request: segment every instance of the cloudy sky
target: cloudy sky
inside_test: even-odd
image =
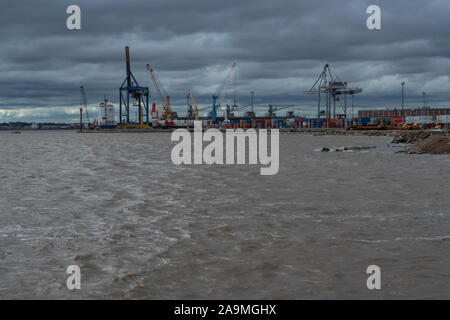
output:
[[[17,121],[76,121],[81,99],[79,89],[80,85],[84,85],[92,114],[105,94],[115,105],[119,102],[119,88],[125,76],[124,47],[128,45],[131,51],[132,71],[141,85],[149,86],[155,102],[159,101],[145,66],[148,62],[154,67],[163,86],[180,114],[185,113],[187,88],[191,88],[200,105],[205,106],[211,105],[212,95],[227,73],[232,63],[237,61],[236,92],[238,105],[250,104],[250,91],[255,91],[255,103],[262,114],[268,104],[294,104],[297,115],[313,115],[316,97],[304,95],[303,91],[310,88],[326,62],[330,64],[333,73],[352,86],[363,87],[363,93],[355,98],[355,107],[360,108],[399,107],[401,102],[401,82],[406,81],[406,107],[418,107],[422,105],[422,92],[426,92],[429,106],[448,107],[450,103],[450,82],[448,77],[450,66],[450,1],[446,0],[369,0],[270,0],[146,0],[94,0],[38,0],[2,0],[0,14],[1,35],[0,52],[0,122]],[[81,30],[67,30],[66,25],[66,8],[74,3],[81,7]],[[381,6],[381,30],[368,30],[366,26],[367,8],[371,3]],[[233,87],[227,92],[227,100],[231,103],[234,93]]]

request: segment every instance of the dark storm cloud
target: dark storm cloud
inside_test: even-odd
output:
[[[356,98],[358,107],[398,107],[401,80],[407,82],[407,105],[420,107],[422,91],[428,92],[428,101],[438,106],[448,106],[450,99],[450,83],[448,78],[450,49],[450,24],[448,20],[450,2],[406,0],[386,1],[290,1],[189,1],[185,0],[137,1],[7,1],[2,1],[0,37],[2,41],[0,47],[0,120],[19,118],[23,119],[48,117],[53,120],[76,119],[76,108],[80,102],[79,85],[85,86],[89,104],[95,105],[106,94],[114,104],[118,102],[118,89],[125,75],[124,46],[130,45],[133,71],[141,85],[150,85],[154,100],[158,100],[144,65],[150,63],[156,69],[163,85],[180,111],[184,110],[187,87],[191,88],[202,105],[209,106],[212,95],[234,61],[238,62],[237,81],[237,98],[241,105],[249,104],[249,91],[256,91],[256,102],[262,106],[270,103],[299,105],[302,112],[314,110],[314,98],[303,94],[313,83],[325,63],[330,63],[332,69],[340,78],[364,89],[363,95]],[[82,31],[70,31],[66,29],[66,7],[76,3],[82,8]],[[382,13],[382,30],[371,31],[366,28],[366,8],[371,4],[381,5]]]

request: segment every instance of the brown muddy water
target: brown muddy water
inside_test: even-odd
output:
[[[171,163],[170,153],[174,143],[169,142],[170,133],[133,133],[83,134],[65,131],[44,132],[1,133],[0,197],[0,298],[85,299],[239,299],[450,298],[450,155],[414,155],[395,153],[399,148],[388,147],[388,137],[316,136],[305,134],[280,134],[280,170],[276,176],[260,176],[258,165],[207,165],[176,166]],[[77,264],[81,269],[81,290],[69,291],[66,285],[66,267]],[[381,290],[368,290],[366,268],[373,263],[381,268]],[[366,151],[344,152],[317,152],[319,148],[331,146],[378,146]]]

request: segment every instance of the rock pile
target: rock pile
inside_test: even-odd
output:
[[[392,133],[393,137],[393,138],[390,143],[400,143],[409,144],[421,142],[431,136],[431,132],[429,131],[413,131],[409,130],[411,131],[402,131],[394,132]]]
[[[440,154],[450,154],[450,137],[435,136],[431,136],[415,145],[408,148],[409,153],[416,153],[423,154],[421,153]]]

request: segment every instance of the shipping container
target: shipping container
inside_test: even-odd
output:
[[[391,117],[390,119],[391,125],[400,125],[404,123],[404,117]]]
[[[407,116],[405,120],[406,124],[415,124],[415,117],[413,116]]]
[[[420,124],[428,124],[433,123],[433,117],[431,116],[420,116],[416,117],[417,119],[417,123]]]
[[[358,121],[358,124],[364,126],[365,126],[369,125],[370,119],[370,117],[360,117]]]
[[[450,123],[450,115],[440,115],[436,117],[437,119],[436,118],[436,123],[445,124],[446,124]]]

